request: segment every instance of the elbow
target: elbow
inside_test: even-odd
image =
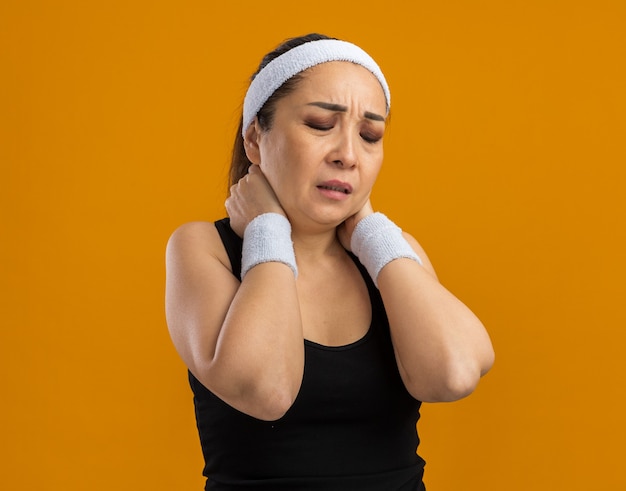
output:
[[[445,370],[441,370],[437,376],[431,378],[431,383],[411,391],[412,395],[423,402],[452,402],[465,398],[474,392],[478,385],[482,376],[487,372],[493,362],[493,358],[491,358],[491,362],[486,365],[475,364],[470,365],[464,364],[462,365],[450,366]]]
[[[291,390],[277,390],[255,399],[259,402],[251,408],[249,414],[258,419],[265,421],[277,421],[284,417],[294,403],[298,393],[294,394]]]
[[[457,401],[466,397],[473,393],[479,383],[480,377],[480,373],[475,370],[468,370],[449,377],[445,382],[439,395],[440,401],[447,402]]]
[[[486,336],[482,342],[476,343],[468,349],[464,346],[460,349],[449,349],[443,348],[436,350],[437,354],[426,363],[413,365],[411,372],[403,371],[403,377],[407,388],[413,397],[424,402],[451,402],[465,398],[474,392],[483,376],[491,369],[495,360],[495,354],[490,339]]]
[[[283,418],[295,402],[300,390],[303,374],[303,366],[301,370],[287,369],[283,372],[273,371],[248,379],[246,383],[241,385],[240,397],[246,413],[258,419],[266,421],[275,421]]]
[[[468,396],[474,391],[478,384],[478,378],[465,375],[456,377],[449,377],[432,384],[425,388],[423,387],[419,390],[410,391],[414,397],[423,402],[433,403],[440,402],[453,402],[464,398]]]
[[[280,419],[287,413],[294,403],[298,395],[301,383],[301,377],[247,377],[237,380],[233,378],[228,379],[213,371],[209,370],[204,374],[206,382],[199,379],[205,386],[226,403],[239,411],[259,420],[268,421],[275,421]]]
[[[495,360],[495,354],[491,343],[486,343],[481,351],[476,353],[474,356],[464,360],[457,360],[449,363],[447,370],[443,370],[444,376],[441,385],[441,389],[438,395],[440,402],[449,402],[462,399],[473,393],[477,387],[481,379],[491,368]]]
[[[256,382],[245,387],[239,392],[237,408],[243,412],[255,418],[265,421],[275,421],[283,418],[293,405],[299,392],[300,384],[293,380],[289,381],[269,383],[265,384]]]
[[[462,399],[473,393],[477,387],[481,379],[491,368],[494,362],[495,355],[491,346],[482,356],[470,363],[459,364],[449,370],[449,374],[445,382],[443,394],[444,398],[443,401],[454,401]]]

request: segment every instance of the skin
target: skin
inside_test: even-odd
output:
[[[376,78],[364,68],[347,62],[331,62],[309,69],[295,91],[278,101],[272,127],[264,132],[255,120],[245,134],[245,150],[253,165],[248,174],[232,187],[226,206],[232,227],[241,237],[249,221],[263,213],[281,213],[290,221],[299,274],[296,279],[288,266],[273,261],[252,267],[241,284],[231,274],[229,260],[213,224],[197,222],[181,226],[169,239],[167,255],[166,315],[172,339],[185,364],[205,386],[238,410],[264,420],[278,419],[290,408],[300,388],[304,365],[304,339],[337,347],[360,339],[369,329],[371,310],[365,282],[346,252],[356,223],[373,212],[369,197],[382,163],[386,105],[384,95]],[[455,400],[470,394],[493,363],[493,349],[485,329],[473,313],[440,284],[427,256],[414,237],[404,235],[424,263],[424,267],[408,259],[396,259],[382,269],[377,280],[388,315],[399,370],[407,390],[417,399],[430,402]]]
[[[256,123],[249,128],[245,141],[247,155],[254,164],[258,165],[273,190],[284,213],[290,220],[296,237],[301,232],[305,234],[327,233],[363,208],[366,204],[383,161],[383,136],[385,128],[384,115],[386,111],[385,98],[377,79],[362,67],[349,63],[331,62],[310,69],[297,90],[282,100],[275,113],[272,130],[263,132]],[[340,201],[325,198],[315,185],[333,179],[348,182],[353,188],[348,200]],[[240,196],[235,185],[227,202],[227,207],[237,201]],[[228,208],[231,219],[235,218],[235,229],[239,234],[248,217],[240,224],[238,215],[234,216]],[[364,115],[378,115],[382,122]],[[320,106],[341,108],[335,111]],[[335,85],[326,82],[330,80],[337,80]]]

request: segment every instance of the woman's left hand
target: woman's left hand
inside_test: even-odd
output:
[[[344,221],[337,229],[337,235],[343,247],[348,250],[352,250],[350,246],[352,234],[359,221],[369,215],[375,213],[369,199],[368,199],[362,208],[356,213]]]

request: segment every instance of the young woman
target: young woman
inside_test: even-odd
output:
[[[385,78],[374,60],[353,44],[315,34],[289,40],[264,58],[245,97],[242,121],[233,152],[230,195],[226,201],[228,217],[215,223],[189,223],[176,230],[168,243],[166,305],[168,326],[174,343],[189,371],[205,464],[206,490],[423,490],[423,461],[416,452],[419,441],[416,430],[421,401],[452,401],[469,395],[493,363],[493,350],[485,329],[472,312],[440,284],[421,245],[382,214],[373,211],[369,198],[383,160],[383,136],[391,98]]]

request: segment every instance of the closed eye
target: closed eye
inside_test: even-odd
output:
[[[332,129],[334,127],[331,125],[324,124],[309,122],[305,122],[306,126],[315,130],[322,131],[328,131]]]
[[[360,135],[362,139],[368,143],[374,144],[375,143],[379,142],[382,138],[381,136],[369,133],[361,133]]]

